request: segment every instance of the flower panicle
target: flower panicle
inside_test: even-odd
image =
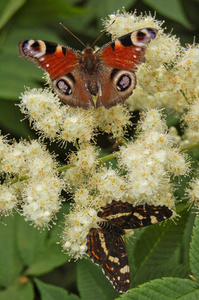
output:
[[[50,221],[51,221],[60,207],[61,203],[61,191],[64,187],[64,183],[57,173],[57,163],[53,155],[49,153],[44,145],[35,140],[30,142],[23,141],[10,143],[2,143],[1,152],[1,172],[4,182],[0,187],[0,212],[7,216],[14,208],[17,209],[17,206],[21,205],[21,214],[25,216],[26,219],[32,221],[36,227],[47,227]]]
[[[151,43],[146,45],[145,58],[145,63],[140,65],[136,71],[137,85],[133,93],[123,105],[117,105],[109,109],[102,107],[85,110],[81,108],[73,108],[63,104],[50,87],[43,89],[27,89],[21,97],[20,109],[29,119],[31,125],[40,135],[39,141],[31,141],[9,142],[2,136],[0,140],[0,168],[2,183],[0,190],[0,209],[2,214],[7,215],[14,209],[20,206],[21,214],[40,228],[49,226],[54,221],[62,203],[61,190],[69,191],[73,200],[70,211],[66,218],[62,235],[63,248],[73,257],[78,258],[83,256],[86,252],[86,238],[91,227],[96,227],[99,219],[97,215],[100,208],[112,202],[112,200],[128,202],[134,206],[143,204],[156,205],[164,205],[175,211],[174,207],[176,201],[174,193],[177,188],[172,179],[176,177],[186,176],[190,171],[190,164],[188,156],[179,150],[187,143],[198,143],[199,135],[198,121],[199,71],[199,50],[198,45],[194,44],[185,48],[180,45],[180,40],[172,34],[167,34],[162,26],[163,22],[157,20],[151,14],[139,15],[119,11],[115,14],[111,14],[104,24],[110,34],[115,38],[141,28],[152,27],[158,29],[158,35]],[[43,142],[45,138],[63,145],[71,142],[76,149],[66,156],[67,164],[58,168],[57,157],[49,153]],[[101,158],[104,152],[97,145],[97,138],[101,132],[116,142],[117,147],[113,163],[105,164],[106,159]],[[164,114],[171,110],[176,117],[186,110],[181,120],[184,124],[184,136],[180,136],[174,128],[168,129]],[[132,115],[135,110],[141,111],[141,118],[137,125],[134,140],[127,139],[128,129],[132,124]],[[192,202],[196,202],[198,183],[195,178],[191,183],[187,193]],[[46,77],[47,85],[51,81]]]
[[[117,168],[96,165],[89,175],[87,173],[87,179],[83,182],[73,186],[74,198],[74,203],[71,207],[70,214],[66,221],[64,230],[62,235],[63,243],[63,248],[72,256],[76,258],[82,257],[86,252],[86,237],[90,228],[97,225],[97,213],[101,207],[112,202],[112,200],[127,202],[135,206],[146,203],[150,205],[164,205],[175,211],[175,199],[174,192],[176,188],[173,184],[171,177],[186,176],[189,172],[189,165],[186,155],[180,153],[173,143],[170,137],[166,123],[161,110],[150,109],[142,114],[138,129],[136,140],[128,142],[125,146],[121,146],[118,155],[118,164]],[[92,210],[92,214],[87,212]],[[68,173],[72,170],[67,170]]]

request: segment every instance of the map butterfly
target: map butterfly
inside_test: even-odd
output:
[[[116,290],[123,293],[128,291],[130,286],[130,272],[128,258],[126,248],[122,237],[125,233],[125,229],[134,229],[143,227],[157,223],[167,219],[172,216],[172,212],[167,206],[156,206],[147,204],[135,206],[127,202],[117,201],[113,200],[111,203],[101,208],[102,210],[97,213],[97,216],[104,220],[97,221],[100,228],[91,228],[87,236],[87,253],[94,262],[95,263],[102,266],[103,271],[105,275],[111,282]]]

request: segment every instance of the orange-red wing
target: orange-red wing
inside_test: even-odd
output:
[[[156,37],[157,33],[157,30],[153,28],[145,28],[129,33],[117,39],[116,40],[105,45],[97,52],[99,59],[108,66],[113,67],[111,68],[118,69],[135,71],[140,63],[144,62],[144,56],[146,48],[146,44]]]
[[[72,49],[58,44],[40,40],[23,40],[18,45],[20,55],[24,58],[34,62],[37,65],[49,73],[51,79],[53,80],[66,74],[72,71],[78,65],[81,54],[77,51],[72,50]]]

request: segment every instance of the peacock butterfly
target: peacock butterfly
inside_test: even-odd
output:
[[[97,107],[103,106],[109,108],[119,103],[123,103],[132,93],[136,85],[136,78],[135,73],[138,65],[145,61],[144,56],[146,48],[146,44],[156,37],[158,30],[153,28],[143,28],[124,35],[106,44],[94,53],[90,46],[86,46],[83,52],[73,49],[67,46],[63,46],[55,43],[39,40],[30,39],[21,41],[18,45],[20,56],[26,59],[34,62],[40,67],[49,73],[53,90],[63,102],[73,107],[80,107],[87,109],[92,106]]]

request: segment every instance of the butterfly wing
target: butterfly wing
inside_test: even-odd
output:
[[[102,211],[99,211],[97,214],[100,218],[111,221],[112,224],[116,226],[120,226],[124,229],[134,229],[151,225],[162,221],[167,219],[172,216],[172,211],[168,207],[164,206],[156,206],[147,204],[136,206],[135,207],[131,204],[127,202],[117,201],[113,200],[111,203],[106,205],[107,206],[102,207]]]
[[[98,228],[91,228],[87,236],[87,252],[90,257],[96,264],[101,265],[106,259],[108,255],[108,250],[107,245],[105,239],[107,240],[107,232]]]
[[[144,29],[137,30],[122,36],[113,41],[106,44],[98,50],[98,55],[103,62],[107,65],[113,68],[127,70],[136,71],[139,64],[145,61],[144,55],[146,48],[146,44],[156,37],[158,31],[153,28],[142,28]]]
[[[153,28],[144,28],[139,30],[132,32],[118,38],[114,41],[107,44],[100,48],[96,54],[101,64],[99,68],[99,73],[100,83],[99,92],[101,89],[101,95],[100,92],[97,103],[97,107],[102,105],[108,108],[119,103],[123,103],[132,93],[136,85],[135,71],[137,70],[137,66],[145,61],[144,56],[146,48],[146,44],[156,37],[158,31]]]
[[[133,228],[138,228],[148,226],[165,220],[171,217],[172,215],[172,211],[167,207],[163,205],[164,206],[157,206],[145,204],[144,205],[140,205],[135,207],[134,208],[131,215],[127,219],[124,223],[124,228],[128,229]]]
[[[20,56],[35,63],[39,67],[43,69],[49,73],[51,79],[53,80],[66,74],[71,72],[74,68],[78,66],[78,64],[80,57],[80,53],[68,47],[63,46],[55,43],[39,40],[34,40],[25,40],[21,41],[18,45]]]
[[[70,106],[77,107],[77,106],[85,108],[85,109],[93,105],[93,98],[89,91],[85,87],[83,78],[84,74],[81,74],[79,65],[82,55],[80,52],[68,47],[63,46],[58,44],[40,40],[34,40],[25,40],[21,41],[18,45],[19,52],[21,57],[31,61],[35,63],[39,67],[43,69],[49,73],[52,82],[52,86],[55,91],[63,102],[69,104]]]
[[[127,292],[129,288],[130,284],[130,275],[128,258],[126,248],[123,240],[121,236],[113,233],[114,232],[103,229],[95,228],[91,228],[87,237],[87,253],[94,262],[95,263],[102,266],[103,271],[105,275],[113,285],[116,290],[120,292]]]

